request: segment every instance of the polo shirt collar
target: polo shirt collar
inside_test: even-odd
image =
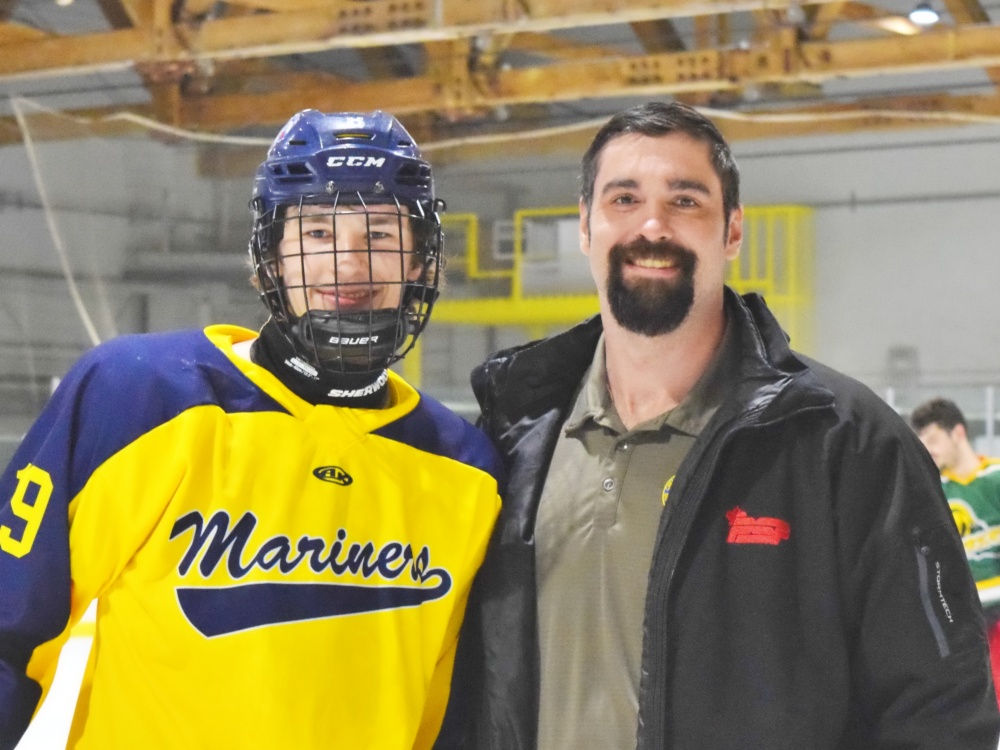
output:
[[[705,372],[682,402],[673,409],[637,425],[632,431],[658,431],[667,426],[686,434],[697,437],[724,401],[727,393],[736,382],[739,353],[737,337],[727,318],[727,325],[720,345]],[[565,434],[589,428],[605,427],[619,434],[627,432],[616,410],[608,388],[604,333],[598,341],[592,362],[584,376],[572,410],[564,425]]]

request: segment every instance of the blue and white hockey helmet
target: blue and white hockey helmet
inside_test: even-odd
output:
[[[421,207],[429,215],[434,206],[434,190],[431,167],[422,157],[412,138],[396,118],[384,112],[324,114],[316,110],[305,110],[293,116],[278,134],[255,178],[254,197],[261,199],[264,210],[301,201],[308,203],[327,202],[334,193],[349,194],[394,195],[399,201]]]
[[[328,114],[306,109],[292,117],[278,134],[256,174],[253,191],[254,228],[249,248],[261,297],[278,325],[304,358],[321,372],[378,371],[406,355],[426,324],[438,292],[443,241],[439,213],[445,205],[435,198],[432,172],[409,133],[395,118],[385,112]],[[381,238],[373,245],[370,238],[363,247],[338,247],[339,228],[361,216],[366,223],[385,225],[387,212],[395,217],[399,233],[381,231],[367,234]],[[315,227],[303,232],[304,216],[314,225],[319,216],[328,222],[329,247],[320,254],[327,257],[335,276],[308,279],[307,262],[315,269],[316,242],[299,240],[298,250],[287,238],[316,237]],[[369,309],[341,306],[340,298],[358,299],[364,286],[383,289],[389,282],[400,286],[391,307]],[[367,253],[368,279],[336,277],[337,260],[349,254]],[[372,258],[380,260],[396,251],[403,273],[393,283],[374,277]],[[386,246],[385,234],[399,234],[395,246]],[[328,290],[335,287],[348,290],[339,295]]]

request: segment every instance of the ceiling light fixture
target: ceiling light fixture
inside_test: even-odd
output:
[[[801,5],[797,2],[793,2],[786,8],[786,19],[788,23],[794,26],[798,26],[806,21],[806,15]]]
[[[908,16],[910,21],[922,27],[928,27],[937,23],[940,19],[939,13],[927,2],[921,2],[911,10]]]
[[[73,4],[74,0],[55,0],[56,5],[60,7],[66,7]]]

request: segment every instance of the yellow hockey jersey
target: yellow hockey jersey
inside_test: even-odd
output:
[[[499,508],[497,454],[482,433],[390,373],[390,407],[376,410],[311,405],[296,397],[269,372],[233,354],[232,345],[256,335],[240,327],[216,326],[200,331],[122,337],[97,347],[73,366],[0,479],[0,749],[13,748],[51,683],[60,647],[91,601],[98,599],[94,642],[68,744],[81,750],[239,748],[407,748],[432,746],[442,721],[465,602]]]

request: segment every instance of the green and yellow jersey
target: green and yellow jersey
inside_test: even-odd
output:
[[[961,478],[949,472],[942,473],[942,486],[960,533],[977,587],[984,606],[1000,605],[1000,459],[982,457],[980,465],[973,474]]]
[[[499,506],[497,453],[479,431],[390,373],[390,406],[384,409],[354,409],[305,403],[265,370],[233,354],[232,345],[256,335],[244,329],[219,325],[202,331],[121,337],[90,351],[67,375],[0,479],[0,748],[13,748],[52,681],[60,648],[91,601],[97,599],[95,638],[68,744],[81,750],[152,748],[407,748],[432,746],[445,712],[458,632],[472,579],[481,562]]]

